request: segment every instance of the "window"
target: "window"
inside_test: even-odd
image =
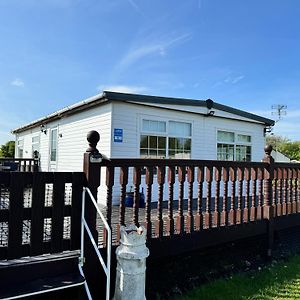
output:
[[[35,151],[39,152],[40,148],[40,136],[33,136],[32,139],[32,157],[34,157],[34,153]]]
[[[237,134],[237,142],[247,143],[251,143],[251,136],[239,134]]]
[[[50,149],[50,161],[56,161],[57,159],[57,129],[52,129],[51,132]]]
[[[141,157],[148,158],[165,158],[166,156],[166,137],[156,136],[149,136],[143,135],[141,136],[140,149],[140,153]]]
[[[145,132],[162,132],[160,133],[166,132],[166,122],[162,121],[147,120],[143,120],[142,129]]]
[[[233,132],[221,131],[217,131],[217,160],[226,160],[247,161],[251,161],[251,135],[237,134]]]
[[[22,140],[18,140],[17,145],[17,154],[18,158],[23,158],[23,147],[24,143],[23,138]]]
[[[217,139],[218,141],[227,142],[233,143],[234,141],[234,133],[232,132],[218,131],[217,135]]]
[[[178,122],[170,121],[169,124],[169,134],[173,136],[181,136],[185,137],[186,136],[191,137],[191,124],[189,123]]]
[[[251,161],[251,146],[240,145],[236,145],[236,160],[239,161]]]
[[[142,119],[142,133],[140,139],[140,156],[143,158],[191,158],[191,123],[168,121],[170,122]]]
[[[234,145],[219,143],[218,142],[217,153],[218,160],[234,160]]]
[[[169,142],[169,146],[168,150],[169,158],[177,158],[175,159],[185,158],[187,159],[191,157],[191,124],[189,123],[170,121],[169,124],[169,136],[168,140]]]

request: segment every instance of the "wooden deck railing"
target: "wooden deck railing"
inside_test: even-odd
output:
[[[0,259],[13,259],[25,256],[34,256],[46,253],[56,253],[67,250],[79,249],[80,243],[80,229],[82,188],[86,184],[84,173],[65,173],[59,172],[55,173],[33,172],[0,172]]]
[[[270,148],[266,148],[266,154],[262,162],[237,162],[233,161],[149,159],[119,159],[103,160],[101,165],[106,168],[106,217],[116,235],[116,239],[118,243],[118,227],[129,223],[142,224],[147,228],[147,239],[177,236],[213,228],[234,226],[261,220],[271,220],[276,217],[300,213],[300,164],[291,164],[275,163],[270,154]],[[132,209],[125,206],[126,193],[129,189],[129,186],[133,186],[134,196]],[[139,209],[141,186],[145,187],[145,209]],[[119,207],[113,206],[112,198],[119,193]],[[155,190],[158,195],[153,195]],[[158,202],[153,202],[154,197]],[[176,191],[177,197],[174,196]]]
[[[102,163],[107,169],[106,181],[107,189],[106,205],[107,209],[107,220],[111,223],[112,203],[113,186],[120,187],[119,225],[124,225],[126,210],[125,206],[126,186],[133,184],[134,192],[132,222],[137,225],[141,222],[147,224],[148,236],[152,237],[152,225],[156,237],[167,235],[189,233],[195,230],[207,229],[214,227],[240,224],[262,218],[262,210],[264,203],[263,189],[264,185],[264,173],[269,165],[265,163],[257,163],[193,160],[175,160],[113,159]],[[139,217],[140,189],[142,181],[146,184],[145,207],[145,220],[141,221]],[[154,184],[158,189],[157,203],[152,203]],[[174,187],[177,181],[178,199],[174,199]],[[115,180],[114,173],[119,173],[120,180]],[[168,192],[164,194],[164,186],[168,187]],[[143,176],[142,170],[146,170]],[[163,210],[167,212],[163,216]],[[152,217],[155,212],[155,218]]]
[[[30,172],[35,172],[39,171],[39,159],[37,158],[0,158],[0,171],[11,171]]]

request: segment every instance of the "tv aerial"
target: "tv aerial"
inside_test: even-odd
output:
[[[272,111],[272,115],[276,115],[278,116],[278,120],[275,121],[276,124],[279,120],[281,120],[283,115],[284,117],[287,113],[287,105],[279,104],[275,104],[277,105],[272,105],[272,107],[271,108],[275,111]]]

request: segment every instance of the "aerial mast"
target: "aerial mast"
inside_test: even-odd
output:
[[[278,119],[274,122],[276,123],[283,118],[281,117],[287,114],[286,109],[287,109],[287,105],[279,104],[275,104],[277,105],[272,105],[271,109],[275,111],[272,111],[272,115],[277,115],[278,117]]]

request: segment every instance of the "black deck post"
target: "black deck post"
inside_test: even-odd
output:
[[[100,134],[96,131],[90,131],[87,135],[89,146],[84,154],[83,169],[86,176],[87,181],[87,185],[95,199],[97,199],[98,188],[100,185],[101,160],[101,156],[97,148],[97,144],[100,139]],[[101,280],[103,281],[103,278],[101,279],[101,275],[102,269],[98,261],[98,259],[92,246],[91,242],[86,233],[84,242],[85,244],[84,251],[85,261],[84,270],[87,281],[93,297],[95,299],[99,299],[100,291],[105,286],[105,282],[100,287]],[[97,245],[98,245],[98,233],[96,227],[96,209],[93,204],[88,194],[86,192],[85,213],[85,218]]]
[[[97,199],[98,188],[100,185],[100,179],[101,159],[99,159],[99,152],[97,148],[97,144],[100,139],[100,134],[96,131],[90,131],[87,135],[87,141],[88,139],[89,146],[84,154],[83,170],[86,176],[87,180],[87,185],[95,199]],[[95,208],[91,202],[87,198],[85,211],[86,215],[86,219],[89,226],[92,231],[95,241],[98,242],[98,238],[96,228],[96,212]]]
[[[273,149],[271,145],[268,145],[264,147],[265,155],[262,161],[268,164],[264,171],[264,197],[263,214],[263,218],[267,220],[267,256],[270,257],[272,256],[272,251],[274,239],[274,217],[273,194],[273,186],[272,186],[274,175],[274,158],[270,155]]]

